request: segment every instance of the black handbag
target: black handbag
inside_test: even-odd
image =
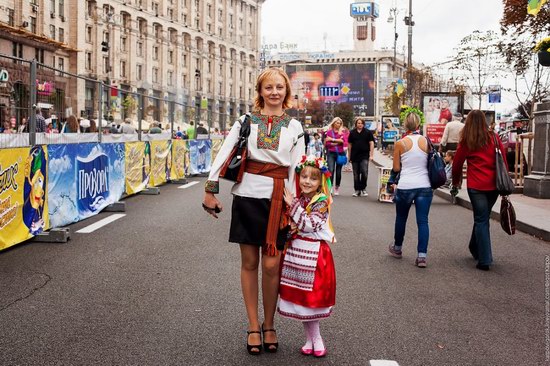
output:
[[[439,152],[437,152],[430,139],[426,137],[428,145],[428,173],[431,186],[432,189],[436,189],[442,186],[446,183],[447,179],[445,169],[445,162],[443,158]]]
[[[500,195],[505,196],[512,194],[514,190],[514,184],[508,173],[508,170],[501,153],[496,135],[495,133],[493,136],[495,147],[496,178],[496,188]]]
[[[240,183],[244,174],[247,155],[247,143],[250,132],[250,114],[247,113],[242,123],[238,139],[230,154],[222,166],[222,168],[219,177],[236,183]]]

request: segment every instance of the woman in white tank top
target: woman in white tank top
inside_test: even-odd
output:
[[[427,158],[428,146],[426,138],[417,133],[420,126],[420,118],[416,113],[411,113],[406,117],[405,124],[407,135],[395,144],[393,163],[393,170],[400,173],[394,200],[396,207],[396,216],[394,238],[394,244],[389,247],[390,254],[396,258],[402,258],[402,247],[409,210],[413,202],[415,203],[416,218],[418,229],[417,257],[414,264],[420,268],[425,268],[427,264],[426,260],[429,237],[429,230],[428,217],[433,195],[428,174],[428,162]]]

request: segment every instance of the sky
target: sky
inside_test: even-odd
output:
[[[294,43],[298,45],[297,51],[328,51],[349,50],[353,49],[353,22],[350,16],[350,4],[358,1],[342,0],[265,0],[262,9],[261,38],[263,44]],[[413,61],[431,65],[449,60],[453,55],[453,49],[457,47],[461,39],[470,34],[475,30],[485,31],[490,30],[500,33],[500,21],[503,11],[502,0],[413,0],[412,14],[415,25],[413,29]],[[405,47],[407,43],[407,27],[402,20],[408,12],[409,0],[378,0],[380,15],[376,22],[377,32],[376,49],[388,48],[393,51],[393,22],[388,23],[391,8],[398,8],[397,29],[398,34],[397,49],[400,54],[406,53]],[[503,92],[503,104],[494,106],[497,111],[505,111],[518,105],[517,100],[513,95]],[[503,80],[501,84],[505,87],[510,81]],[[326,44],[324,39],[326,33]]]

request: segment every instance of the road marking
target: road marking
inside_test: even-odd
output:
[[[76,231],[76,233],[90,233],[102,227],[123,217],[127,215],[124,214],[113,214],[88,226]]]
[[[399,366],[399,365],[396,361],[384,360],[369,360],[370,366]]]
[[[188,188],[194,185],[200,183],[197,181],[193,181],[195,182],[192,182],[179,186],[178,189],[183,189]]]

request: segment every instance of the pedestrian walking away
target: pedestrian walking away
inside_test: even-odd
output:
[[[348,140],[348,150],[349,160],[352,165],[354,181],[354,192],[353,196],[369,196],[366,190],[368,177],[369,162],[373,160],[374,148],[374,137],[371,131],[365,128],[365,124],[363,118],[357,118],[355,121],[355,128],[350,133]]]
[[[332,120],[330,129],[325,133],[325,144],[327,152],[327,161],[331,176],[331,180],[333,187],[333,195],[339,195],[339,187],[340,189],[342,170],[343,164],[338,164],[338,157],[347,155],[346,154],[344,149],[347,144],[344,134],[342,130],[343,122],[341,118],[337,117]]]
[[[415,261],[416,266],[424,269],[427,265],[427,253],[429,238],[429,226],[428,217],[433,195],[429,178],[427,165],[429,147],[426,138],[419,134],[420,118],[417,113],[411,112],[405,118],[406,135],[395,144],[393,163],[393,170],[400,173],[394,200],[396,207],[396,216],[394,238],[394,244],[389,247],[390,254],[394,257],[402,258],[402,248],[409,211],[413,202],[415,203],[416,219],[418,231],[417,257]]]
[[[490,214],[499,194],[496,188],[496,178],[495,137],[506,164],[506,157],[503,146],[497,134],[489,130],[486,123],[485,114],[479,110],[472,110],[468,115],[453,162],[452,173],[452,194],[456,196],[462,175],[463,162],[467,162],[467,192],[472,206],[474,223],[469,243],[469,250],[474,259],[478,261],[476,268],[483,270],[489,270],[493,261],[490,234]]]
[[[241,285],[248,322],[246,345],[249,354],[256,355],[261,353],[263,338],[263,349],[267,352],[276,352],[279,347],[274,325],[274,321],[279,285],[280,255],[286,241],[288,230],[278,230],[282,226],[284,188],[296,195],[295,169],[299,163],[305,148],[301,123],[286,114],[284,110],[292,106],[290,82],[285,72],[277,68],[270,68],[262,72],[257,79],[254,109],[250,119],[250,132],[247,142],[248,152],[245,171],[241,183],[233,185],[231,192],[233,196],[229,241],[239,244],[241,255]],[[218,212],[224,211],[222,205],[215,195],[219,190],[219,177],[222,167],[239,139],[241,124],[246,116],[242,116],[233,125],[212,165],[205,187],[203,206],[210,215],[217,217]],[[263,306],[264,320],[260,323],[258,313],[258,275],[261,260]]]
[[[288,206],[291,223],[291,240],[285,252],[281,270],[280,297],[278,311],[282,316],[303,322],[306,337],[306,341],[301,350],[301,354],[322,357],[327,355],[327,349],[320,333],[320,326],[319,321],[330,316],[335,302],[336,281],[334,263],[329,244],[334,242],[334,234],[330,222],[330,207],[331,203],[329,171],[325,160],[321,158],[303,156],[302,162],[297,168],[298,175],[297,179],[301,193],[297,198],[286,189],[284,199]]]

